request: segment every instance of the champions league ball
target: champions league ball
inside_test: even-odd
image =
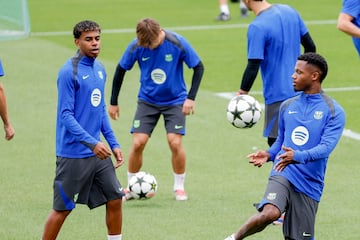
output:
[[[155,195],[158,186],[155,177],[149,173],[141,171],[131,178],[129,182],[129,187],[130,193],[134,198],[135,199],[147,199],[151,198]]]
[[[253,97],[249,95],[239,95],[232,98],[228,104],[227,109],[227,118],[230,123],[234,126],[238,128],[250,128],[256,124],[259,120],[261,116],[261,107],[258,101]]]

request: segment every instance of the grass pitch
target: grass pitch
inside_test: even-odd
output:
[[[190,198],[188,202],[175,202],[172,195],[172,176],[169,152],[162,123],[158,125],[145,151],[143,169],[152,173],[157,179],[159,188],[156,196],[150,200],[126,202],[123,207],[124,215],[123,233],[124,239],[223,239],[238,228],[256,210],[251,206],[261,198],[266,184],[270,165],[257,169],[248,164],[245,156],[256,149],[266,147],[266,142],[262,135],[262,122],[247,130],[236,129],[227,122],[225,111],[228,100],[215,96],[219,92],[234,92],[238,90],[243,69],[246,65],[246,26],[253,18],[253,14],[247,19],[241,19],[237,4],[231,4],[232,20],[222,24],[213,20],[218,13],[217,1],[164,0],[154,1],[143,0],[135,1],[66,0],[59,2],[40,0],[29,0],[30,15],[33,34],[29,39],[1,42],[0,55],[7,75],[1,79],[6,88],[10,115],[16,130],[16,137],[10,143],[0,138],[0,156],[1,160],[0,177],[0,239],[39,239],[43,229],[43,225],[52,204],[52,184],[55,168],[55,149],[56,83],[57,71],[66,60],[75,53],[71,30],[75,23],[84,19],[91,19],[99,22],[103,28],[102,41],[102,52],[99,58],[104,64],[108,73],[106,99],[109,99],[113,72],[120,56],[131,39],[135,37],[134,28],[139,19],[147,16],[157,18],[164,28],[175,30],[187,38],[198,52],[205,64],[205,75],[197,98],[195,114],[187,119],[187,135],[184,140],[188,158],[186,188]],[[341,5],[340,1],[287,0],[278,2],[289,4],[297,8],[306,21],[320,53],[328,59],[330,73],[324,83],[324,89],[347,88],[351,91],[329,92],[347,111],[346,128],[360,133],[360,110],[358,101],[359,87],[358,71],[359,61],[349,37],[337,30],[335,21]],[[358,239],[357,223],[359,218],[355,199],[359,199],[360,165],[356,163],[359,141],[344,136],[329,160],[324,194],[318,210],[316,226],[316,239]],[[90,212],[85,206],[79,205],[66,221],[58,239],[105,239],[104,206]],[[136,66],[126,77],[120,97],[121,116],[119,120],[111,122],[126,155],[131,143],[129,130],[135,109],[139,73]],[[262,232],[248,239],[278,240],[282,238],[281,227],[270,226]],[[119,179],[126,185],[126,165],[117,171]],[[261,91],[261,81],[258,77],[252,91]],[[186,77],[190,81],[191,71],[186,71]],[[261,101],[261,95],[255,95]]]

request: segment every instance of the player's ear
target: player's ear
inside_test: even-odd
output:
[[[314,80],[320,80],[320,72],[318,71],[314,71],[312,74],[313,81]]]
[[[79,40],[80,39],[76,38],[74,40],[75,45],[78,47],[79,47]]]

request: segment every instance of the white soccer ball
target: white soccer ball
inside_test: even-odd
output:
[[[256,124],[260,120],[261,114],[261,107],[258,101],[253,97],[249,95],[239,95],[232,98],[228,104],[227,109],[227,118],[230,123],[234,126],[238,128],[250,128]]]
[[[142,171],[140,171],[130,179],[129,184],[129,189],[132,196],[136,199],[145,199],[152,198],[155,194],[157,190],[158,187],[157,182],[154,176],[149,173]]]

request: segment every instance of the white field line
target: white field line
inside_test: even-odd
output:
[[[360,87],[354,86],[356,87],[349,87],[333,88],[329,88],[323,90],[326,92],[333,92],[352,91],[359,91],[360,89]],[[349,129],[344,129],[343,134],[343,136],[348,137],[352,139],[359,140],[360,142],[360,134],[353,131]],[[230,99],[235,96],[235,93],[227,92],[223,92],[219,93],[215,93],[215,95],[226,99]],[[253,91],[252,90],[251,95],[260,95],[263,93],[258,91],[257,91]],[[262,103],[262,108],[264,108],[264,106]]]
[[[167,27],[163,27],[166,29],[177,31],[211,30],[222,29],[230,29],[243,28],[247,28],[248,24],[226,24],[224,25],[209,25],[189,26]],[[32,31],[31,36],[63,36],[70,35],[73,33],[70,31],[57,31],[55,32],[33,32]],[[102,33],[113,34],[134,33],[135,33],[135,28],[126,28],[122,29],[106,29],[102,30]],[[308,25],[327,25],[336,24],[338,20],[316,20],[312,21],[306,21],[304,22]]]

